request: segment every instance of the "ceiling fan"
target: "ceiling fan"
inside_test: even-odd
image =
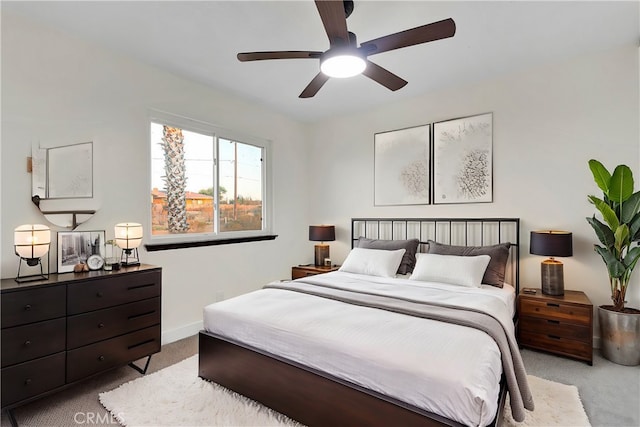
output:
[[[356,35],[347,30],[346,20],[354,9],[353,0],[314,0],[330,43],[329,49],[324,52],[316,51],[271,51],[238,53],[237,57],[241,62],[274,59],[289,59],[308,58],[319,59],[321,72],[317,74],[299,96],[301,98],[309,98],[314,96],[330,77],[349,77],[359,74],[363,74],[382,85],[393,91],[400,89],[406,85],[406,81],[382,67],[368,60],[369,56],[397,49],[451,37],[455,34],[456,29],[455,22],[451,18],[417,27],[364,42],[358,47]]]

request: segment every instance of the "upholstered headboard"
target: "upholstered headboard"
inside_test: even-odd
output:
[[[418,251],[425,251],[430,240],[445,244],[463,246],[488,246],[500,243],[511,243],[510,251],[505,280],[516,288],[516,296],[519,292],[519,277],[520,239],[519,235],[520,223],[520,218],[351,218],[351,244],[353,248],[360,237],[372,239],[400,240],[417,238],[420,242]]]

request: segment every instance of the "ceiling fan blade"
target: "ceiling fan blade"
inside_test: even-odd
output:
[[[323,73],[318,73],[314,78],[303,91],[299,96],[301,98],[309,98],[314,96],[320,89],[329,79],[330,77]]]
[[[363,73],[366,76],[393,91],[395,91],[405,86],[408,82],[394,74],[382,67],[372,62],[367,60],[367,66]]]
[[[324,27],[330,42],[330,46],[339,45],[348,45],[349,41],[349,36],[346,23],[346,17],[344,3],[342,0],[314,0]]]
[[[362,43],[360,48],[364,51],[367,56],[414,45],[451,37],[455,34],[456,28],[455,22],[450,18],[444,20],[385,36]]]
[[[266,51],[264,52],[256,52],[238,53],[237,56],[238,60],[243,62],[248,61],[278,59],[319,58],[323,52],[311,51]]]

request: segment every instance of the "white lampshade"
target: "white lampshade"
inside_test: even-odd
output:
[[[350,51],[329,54],[330,50],[321,60],[320,68],[323,73],[329,77],[344,78],[352,77],[361,73],[366,69],[366,63],[363,57]]]
[[[117,245],[121,248],[126,250],[138,248],[142,242],[143,232],[142,224],[137,223],[120,223],[115,225],[114,232],[115,230],[115,240]]]
[[[14,231],[14,244],[16,254],[25,259],[37,259],[46,255],[49,250],[51,239],[51,233],[49,227],[41,224],[28,224],[17,227]]]

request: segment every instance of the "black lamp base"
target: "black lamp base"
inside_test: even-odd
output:
[[[556,296],[560,296],[564,295],[563,265],[562,263],[552,258],[550,258],[541,263],[542,293],[547,295]]]

